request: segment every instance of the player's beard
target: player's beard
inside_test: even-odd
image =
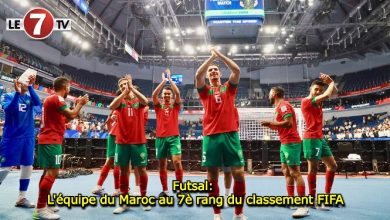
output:
[[[275,98],[273,97],[269,99],[270,104],[273,105],[274,105],[275,101]]]

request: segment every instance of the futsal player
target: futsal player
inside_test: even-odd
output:
[[[117,112],[112,110],[106,121],[106,124],[109,132],[107,140],[106,161],[102,169],[96,186],[93,190],[92,193],[98,195],[103,195],[104,193],[104,188],[102,187],[105,180],[106,179],[111,168],[114,164],[114,160],[116,144],[115,142],[117,129]],[[115,190],[114,191],[113,196],[117,196],[120,194],[119,185],[119,178],[120,170],[118,166],[114,166],[113,174],[114,178],[114,186]]]
[[[128,194],[129,188],[129,162],[138,170],[140,181],[140,190],[141,196],[146,196],[148,178],[146,170],[147,160],[147,156],[146,141],[144,123],[144,110],[148,103],[148,99],[133,87],[131,75],[127,75],[126,77],[119,79],[118,86],[122,93],[113,100],[109,106],[111,110],[116,110],[118,113],[118,130],[116,140],[115,164],[120,166],[120,190],[123,195]],[[128,210],[128,206],[124,205],[117,208],[112,212],[115,214],[119,214]],[[144,211],[148,211],[152,208],[149,206],[143,206]]]
[[[329,75],[321,73],[319,79],[321,80],[314,80],[310,87],[310,93],[308,97],[302,99],[301,108],[306,125],[303,138],[304,157],[308,160],[308,178],[307,176],[309,190],[309,194],[316,198],[316,177],[318,170],[318,166],[320,159],[326,164],[326,170],[325,193],[329,194],[331,191],[334,179],[335,173],[337,169],[337,165],[330,148],[323,136],[322,127],[323,129],[323,116],[322,105],[323,101],[328,99],[332,95],[337,92],[334,82]],[[322,205],[316,208],[326,211],[330,209],[322,204]],[[327,84],[328,86],[324,93],[324,88]]]
[[[261,125],[265,126],[278,131],[281,144],[280,151],[280,157],[283,173],[286,179],[286,185],[288,196],[294,196],[294,183],[296,183],[298,196],[302,197],[305,196],[305,183],[300,172],[300,168],[301,148],[302,148],[301,139],[298,133],[295,113],[294,109],[289,102],[284,100],[284,90],[280,87],[272,87],[269,94],[269,99],[271,103],[275,108],[276,121],[262,121]],[[305,207],[300,207],[291,215],[294,217],[304,217],[309,215],[309,210]]]
[[[159,175],[163,190],[158,196],[168,196],[168,187],[167,158],[171,154],[173,163],[175,170],[175,174],[176,180],[181,181],[183,180],[183,170],[181,160],[181,145],[180,141],[178,120],[181,107],[180,91],[176,85],[172,80],[171,75],[171,71],[168,69],[162,73],[162,80],[152,94],[153,102],[157,120],[156,135],[156,140],[155,144],[156,148],[156,157],[159,161]],[[158,97],[161,92],[162,103],[161,104]],[[167,82],[169,82],[169,86],[165,86]],[[174,98],[174,102],[170,101]]]
[[[47,199],[53,184],[58,174],[61,163],[62,150],[62,146],[65,130],[66,121],[76,118],[78,116],[81,109],[89,100],[88,95],[77,98],[75,107],[72,111],[66,104],[65,99],[70,91],[70,84],[68,79],[64,77],[58,77],[53,81],[53,86],[55,93],[46,98],[43,105],[41,128],[38,138],[38,158],[39,166],[45,169],[39,183],[39,194],[36,208],[33,214],[33,219],[60,219],[59,215],[54,213],[55,209],[47,207]]]
[[[244,160],[238,133],[239,121],[238,112],[234,104],[240,77],[240,70],[238,65],[232,60],[215,49],[211,49],[211,55],[199,68],[196,73],[195,84],[204,108],[203,127],[202,160],[202,166],[207,167],[208,173],[208,180],[211,182],[213,191],[208,194],[213,197],[219,197],[219,188],[218,184],[219,172],[219,168],[223,166],[231,167],[233,177],[234,181],[233,192],[236,197],[242,197],[244,201],[245,193]],[[223,84],[220,83],[221,73],[218,66],[212,62],[219,59],[230,69],[231,73],[228,81]],[[243,206],[236,206],[233,219],[248,219],[243,213]],[[214,220],[222,219],[221,209],[214,205]],[[209,81],[210,85],[206,84],[205,78],[206,74]]]
[[[30,76],[28,86],[19,82],[17,77],[14,81],[15,92],[7,93],[2,96],[2,105],[5,115],[5,120],[3,130],[3,137],[0,146],[0,185],[10,171],[12,166],[20,166],[19,195],[15,205],[16,207],[33,208],[36,206],[26,198],[26,194],[29,184],[33,166],[34,159],[33,159],[35,143],[34,121],[33,110],[34,106],[41,106],[40,100],[33,87],[36,77],[34,76]]]

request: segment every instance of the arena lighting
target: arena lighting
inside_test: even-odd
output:
[[[170,36],[166,36],[167,41],[168,40],[172,38]]]
[[[278,47],[279,50],[282,50],[283,48],[280,44]]]
[[[236,53],[238,48],[237,47],[236,45],[232,45],[230,49],[231,54],[232,53]]]
[[[73,36],[71,40],[73,43],[77,43],[80,39],[80,38],[77,34],[73,34]]]
[[[245,49],[248,50],[249,49],[249,45],[245,45]]]
[[[294,34],[292,32],[289,36],[289,38],[293,38],[294,36]]]
[[[169,46],[168,44],[170,50],[174,50],[175,49],[175,45],[173,41],[171,39],[169,42]]]
[[[66,32],[62,32],[63,36],[67,39],[71,38],[72,36],[72,32],[68,31],[64,31]]]
[[[165,34],[170,34],[171,32],[172,31],[168,28],[167,28],[164,30]]]
[[[371,1],[369,0],[368,1],[368,10],[371,11],[372,9]]]
[[[205,29],[201,26],[200,26],[196,29],[197,35],[201,35],[205,33]]]
[[[194,30],[190,28],[187,28],[186,31],[187,34],[190,34],[194,32]]]
[[[90,49],[90,43],[88,41],[84,41],[81,45],[81,48],[84,50],[86,50]]]
[[[178,33],[179,32],[178,28],[174,28],[173,31],[173,33]]]
[[[27,1],[29,0],[23,0],[19,1],[20,6],[23,7],[27,7],[31,4]]]
[[[286,35],[286,29],[284,28],[281,29],[281,34],[284,35]]]
[[[203,53],[204,52],[208,49],[207,48],[204,44],[203,47],[202,45],[200,49]]]
[[[276,34],[274,33],[278,32],[278,27],[276,26],[268,26],[264,28],[265,32],[268,34]]]
[[[274,50],[275,46],[272,44],[268,44],[264,46],[263,52],[266,53],[270,53]]]
[[[290,3],[292,1],[290,0],[286,0],[287,3]]]
[[[184,51],[189,54],[194,54],[195,52],[195,51],[192,45],[187,44],[187,45],[184,46]]]

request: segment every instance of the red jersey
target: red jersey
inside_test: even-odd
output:
[[[162,138],[165,137],[175,136],[179,136],[179,128],[178,121],[179,113],[181,108],[180,104],[175,103],[168,106],[160,105],[161,104],[155,105],[156,120],[157,119],[156,137]]]
[[[61,112],[68,107],[63,97],[54,94],[47,97],[44,102],[42,109],[42,117],[40,133],[38,137],[38,144],[62,144],[64,136],[65,131],[66,117]]]
[[[280,142],[283,144],[300,143],[301,141],[297,128],[296,117],[295,112],[293,108],[289,102],[284,100],[276,107],[275,111],[276,115],[276,121],[279,122],[283,122],[286,118],[291,117],[292,117],[292,126],[287,128],[279,127],[277,129],[280,138]]]
[[[301,109],[306,125],[306,127],[304,133],[303,138],[308,138],[312,139],[323,138],[323,134],[322,130],[323,124],[323,117],[322,104],[318,105],[315,101],[315,97],[311,98],[311,99],[307,97],[303,99],[302,100],[301,105]]]
[[[235,106],[235,98],[237,91],[237,86],[231,85],[228,81],[222,85],[218,87],[211,87],[207,85],[200,89],[198,89],[199,96],[201,100],[204,107],[203,128],[203,135],[206,136],[215,134],[231,132],[238,131],[239,125],[239,121],[238,112]]]
[[[116,110],[118,113],[118,121],[116,137],[116,144],[145,144],[146,142],[144,126],[145,125],[144,114],[144,110],[146,106],[141,105],[138,98],[134,98],[130,100],[126,99],[122,99],[120,105]]]
[[[112,111],[107,120],[106,125],[107,123],[107,128],[109,132],[110,135],[112,136],[116,136],[117,132],[118,118],[118,114],[116,110]],[[113,115],[115,115],[117,117],[116,120],[114,120],[110,117]]]

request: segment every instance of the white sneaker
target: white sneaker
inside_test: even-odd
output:
[[[31,202],[26,198],[23,198],[19,200],[15,203],[15,207],[30,208],[35,208],[35,204],[34,204]]]
[[[316,209],[323,211],[330,211],[330,207],[325,206],[323,203],[319,206],[316,206]]]
[[[127,211],[129,208],[130,207],[128,207],[124,205],[125,206],[121,206],[117,208],[113,211],[113,214],[120,214]]]
[[[150,211],[152,209],[151,206],[147,205],[149,206],[143,206],[143,210],[146,211]]]
[[[238,215],[234,214],[233,219],[234,220],[247,220],[248,218],[242,213]]]
[[[55,213],[59,211],[59,208],[55,206],[48,206],[47,208],[53,213]]]
[[[119,190],[115,190],[112,194],[113,197],[119,197],[121,193]]]
[[[55,220],[60,219],[60,216],[51,212],[46,206],[45,208],[37,209],[34,210],[33,215],[33,219],[35,220],[42,219],[51,220]]]
[[[304,207],[299,207],[292,215],[293,218],[300,218],[305,217],[310,215],[308,208]]]
[[[100,196],[104,194],[105,194],[104,189],[104,188],[100,186],[96,186],[92,191],[93,194]]]
[[[220,214],[214,214],[214,220],[222,220],[222,215]]]

